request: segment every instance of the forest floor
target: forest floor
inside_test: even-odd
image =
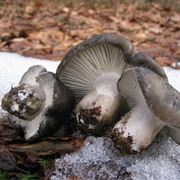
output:
[[[163,8],[160,4],[150,3],[147,4],[133,3],[126,4],[117,2],[112,0],[103,4],[101,1],[92,1],[88,2],[80,0],[74,2],[70,0],[66,1],[35,0],[27,1],[20,0],[14,1],[6,0],[1,2],[0,9],[0,51],[16,52],[23,55],[54,60],[61,60],[67,51],[73,46],[95,34],[98,34],[104,32],[114,32],[118,34],[122,34],[128,37],[132,41],[134,46],[137,50],[145,52],[155,59],[159,64],[164,65],[174,66],[174,63],[180,61],[180,13],[170,8]]]
[[[180,62],[180,12],[171,9],[155,3],[144,4],[134,3],[127,4],[121,3],[116,3],[112,0],[107,3],[101,3],[97,0],[98,3],[88,3],[81,0],[73,1],[69,0],[65,1],[52,0],[32,0],[28,1],[20,0],[13,1],[9,0],[0,0],[0,51],[9,52],[15,52],[21,55],[56,61],[62,60],[63,56],[67,53],[70,48],[95,34],[106,32],[111,32],[127,36],[132,42],[136,50],[144,52],[148,54],[158,62],[161,66],[170,66],[179,69],[178,62]],[[11,145],[11,142],[22,142],[21,138],[9,123],[7,114],[3,115],[0,108],[1,119],[3,119],[0,123],[0,170],[0,179],[18,179],[19,176],[31,179],[39,179],[39,177],[48,177],[52,174],[54,167],[53,162],[55,157],[58,157],[57,152],[65,151],[67,149],[57,149],[62,147],[62,143],[70,151],[74,151],[83,145],[83,141],[74,139],[62,139],[59,144],[55,141],[44,141],[45,144],[40,143],[29,146],[18,144]],[[43,154],[39,154],[45,146],[50,146],[55,147],[56,153],[48,150]],[[4,171],[10,171],[7,175]],[[22,153],[22,147],[25,149]],[[34,155],[32,152],[37,151]],[[27,151],[29,148],[31,152]],[[23,65],[22,69],[26,66]],[[24,63],[26,58],[24,58]]]

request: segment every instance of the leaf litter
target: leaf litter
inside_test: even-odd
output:
[[[174,63],[180,61],[180,54],[179,50],[180,44],[180,12],[166,8],[163,8],[163,4],[151,3],[144,5],[136,0],[135,3],[124,4],[119,1],[97,1],[99,4],[92,1],[88,2],[80,0],[76,4],[69,0],[66,2],[44,0],[42,1],[38,0],[26,1],[19,0],[13,3],[7,0],[0,6],[0,51],[16,52],[23,55],[54,60],[61,60],[62,58],[69,49],[81,41],[88,38],[94,34],[105,32],[116,32],[128,36],[133,42],[135,47],[139,50],[150,54],[160,64],[164,66],[170,66]]]
[[[179,69],[180,53],[180,13],[176,11],[162,8],[159,4],[151,4],[145,7],[140,8],[138,3],[130,4],[126,4],[121,3],[115,8],[116,12],[112,11],[112,6],[89,6],[85,2],[81,1],[76,5],[72,3],[61,3],[54,1],[43,1],[35,0],[27,2],[20,0],[13,2],[6,0],[0,7],[0,51],[16,52],[26,56],[37,57],[43,59],[60,60],[71,47],[94,34],[105,32],[116,32],[128,36],[133,43],[135,48],[148,54],[156,60],[161,66],[169,66]],[[57,143],[56,139],[45,140],[39,143],[30,145],[24,143],[21,137],[9,122],[7,113],[0,109],[0,140],[1,144],[0,153],[0,169],[9,172],[8,179],[14,179],[25,174],[32,174],[38,172],[38,177],[44,177],[54,179],[85,179],[83,178],[111,179],[178,179],[180,172],[180,150],[178,145],[176,144],[166,135],[159,136],[147,151],[142,154],[136,155],[122,156],[114,147],[110,139],[103,137],[98,138],[92,137],[87,138],[84,145],[84,139],[75,140],[70,138],[62,139]],[[9,87],[6,85],[11,85],[18,82],[18,78],[22,75],[22,65],[18,71],[17,66],[21,62],[13,64],[14,59],[22,59],[29,63],[23,66],[28,67],[32,64],[37,63],[44,63],[54,71],[55,67],[59,62],[53,64],[47,61],[30,60],[14,55],[12,58],[11,54],[8,59],[12,59],[7,69],[12,73],[4,75],[0,72],[3,84],[1,84],[2,92],[0,98]],[[174,77],[178,77],[179,73],[170,69],[165,69],[167,72],[171,81],[176,88],[179,88],[179,84]],[[47,168],[41,165],[45,163],[44,158],[46,158],[53,163],[52,159],[56,158],[54,171],[53,165]],[[77,151],[80,147],[80,151],[59,157],[66,152],[70,152]],[[47,145],[52,147],[44,151]],[[17,77],[13,72],[15,66]],[[65,145],[64,152],[61,144]]]

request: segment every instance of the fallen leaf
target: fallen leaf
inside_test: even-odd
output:
[[[158,63],[159,64],[162,66],[172,66],[173,63],[174,62],[166,57],[156,57],[155,59]]]
[[[57,140],[47,140],[32,144],[11,144],[8,146],[10,149],[10,151],[15,152],[28,153],[32,154],[36,156],[46,156],[56,154],[63,154],[72,152],[76,151],[83,145],[84,141],[84,139],[77,139],[63,140],[59,140],[55,139]]]
[[[0,143],[3,144],[8,144],[8,143],[21,141],[24,139],[21,136],[14,127],[12,123],[11,123],[9,119],[9,115],[7,114],[3,116],[0,119]]]
[[[11,171],[16,169],[16,161],[12,153],[10,153],[6,147],[2,145],[1,144],[0,151],[0,169],[6,171]]]

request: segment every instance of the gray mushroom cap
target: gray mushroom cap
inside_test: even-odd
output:
[[[141,68],[135,70],[138,78],[139,84],[141,88],[146,101],[149,108],[152,112],[154,114],[158,117],[164,122],[168,125],[173,126],[180,128],[180,93],[175,89],[165,80],[160,77],[156,74],[149,70]]]
[[[42,66],[40,65],[35,65],[31,67],[23,74],[23,75],[19,83],[20,85],[23,84],[38,85],[36,81],[36,77],[40,75],[41,73],[46,72],[48,71]]]
[[[175,126],[177,131],[172,135],[176,142],[179,142],[180,134],[179,128],[180,122],[180,103],[179,105],[180,96],[179,92],[174,89],[168,82],[166,79],[154,72],[148,69],[139,67],[127,69],[124,73],[121,78],[118,82],[118,89],[120,94],[127,99],[127,101],[131,109],[114,127],[112,131],[112,136],[115,142],[120,146],[122,145],[131,151],[141,151],[148,147],[151,142],[162,128],[165,124],[171,128]]]
[[[118,94],[117,87],[117,82],[126,66],[125,59],[130,55],[133,50],[133,46],[127,38],[113,34],[107,33],[102,34],[94,36],[89,39],[84,41],[71,49],[64,58],[62,62],[59,66],[56,73],[60,80],[74,91],[76,97],[77,105],[76,111],[78,123],[87,130],[92,132],[97,131],[98,127],[102,127],[102,124],[110,124],[112,120],[117,113],[117,108],[120,104],[120,98]]]
[[[139,70],[138,75],[139,73],[139,82],[143,92],[144,96],[147,100],[147,104],[152,113],[154,114],[170,128],[170,134],[173,139],[178,143],[180,144],[180,92],[179,92],[175,89],[165,80],[159,77],[154,73],[150,71]]]
[[[126,68],[130,66],[137,66],[144,67],[150,69],[161,76],[167,78],[165,73],[163,69],[153,59],[147,55],[141,52],[135,52],[132,43],[124,36],[111,33],[104,33],[97,35],[95,35],[88,39],[83,41],[77,45],[72,48],[66,55],[61,62],[58,67],[56,73],[60,80],[61,80],[69,87],[74,91],[77,101],[78,101],[87,94],[87,93],[92,87],[93,82],[103,73],[110,72],[116,72],[121,75]]]
[[[48,72],[41,66],[32,66],[23,76],[20,81],[19,86],[12,89],[8,94],[4,96],[2,104],[3,108],[13,115],[12,120],[15,124],[15,125],[23,128],[26,141],[36,141],[40,139],[48,136],[55,132],[68,118],[74,107],[75,103],[75,98],[73,92],[67,87],[57,78],[55,74]],[[11,112],[12,104],[16,105],[13,113]],[[24,92],[24,96],[22,99],[20,92]],[[12,91],[17,91],[17,93],[12,93]],[[34,106],[39,102],[41,102],[37,104],[40,106]],[[36,110],[35,112],[30,109],[34,109]],[[11,99],[15,101],[11,103]],[[20,90],[18,89],[20,86]],[[10,103],[6,103],[9,101]]]
[[[132,66],[144,67],[145,68],[149,69],[154,72],[158,74],[160,76],[166,79],[167,77],[162,67],[154,61],[151,57],[144,53],[140,52],[134,52],[134,54],[133,52],[129,58],[128,58],[126,62]]]
[[[88,39],[73,47],[66,55],[63,60],[59,65],[57,69],[56,73],[60,80],[61,80],[69,87],[74,91],[77,101],[78,101],[87,94],[87,93],[92,87],[93,82],[104,72],[116,72],[120,74],[122,73],[122,69],[124,69],[125,65],[125,58],[129,57],[133,51],[133,47],[131,43],[128,39],[123,36],[110,33],[104,33],[99,35],[95,35]]]
[[[60,63],[57,69],[57,73],[60,77],[63,72],[63,70],[72,59],[73,58],[77,55],[83,51],[88,49],[98,44],[102,44],[107,43],[114,45],[114,46],[119,48],[129,57],[133,50],[133,47],[131,43],[126,37],[119,35],[118,35],[111,33],[103,33],[101,34],[92,36],[92,37],[84,41],[83,41],[77,45],[73,47],[63,59],[62,63]],[[84,61],[86,60],[85,58]]]

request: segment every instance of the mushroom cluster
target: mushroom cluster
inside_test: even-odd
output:
[[[26,141],[36,141],[40,139],[48,136],[54,132],[59,129],[69,116],[73,109],[75,104],[75,98],[73,92],[67,87],[57,78],[55,74],[49,72],[42,66],[37,65],[29,68],[27,72],[23,75],[20,81],[18,86],[11,89],[4,97],[2,101],[2,108],[9,112],[12,115],[11,120],[18,127],[22,127]]]
[[[23,76],[18,87],[12,88],[10,92],[5,95],[2,102],[2,107],[10,113],[14,122],[24,128],[25,138],[28,141],[33,141],[48,136],[57,130],[65,122],[75,106],[75,98],[76,100],[76,106],[75,111],[78,126],[88,134],[101,135],[106,126],[113,127],[110,134],[116,145],[127,152],[139,152],[147,148],[161,129],[165,126],[169,126],[171,137],[178,143],[180,143],[180,93],[175,90],[168,82],[166,75],[162,68],[151,58],[145,54],[135,51],[131,42],[123,36],[110,33],[103,33],[105,34],[96,35],[82,42],[71,49],[66,55],[58,67],[55,74],[48,72],[41,66],[32,66]]]
[[[168,125],[171,129],[171,134],[178,143],[179,141],[180,133],[179,131],[180,119],[179,93],[170,86],[165,73],[161,67],[151,58],[146,54],[134,51],[133,46],[129,40],[122,36],[109,33],[106,33],[94,36],[89,39],[84,41],[71,49],[64,58],[57,70],[57,75],[62,82],[74,91],[77,101],[76,111],[77,121],[80,127],[88,133],[101,134],[103,128],[107,125],[113,125],[121,113],[122,118],[114,127],[111,134],[113,139],[118,147],[123,147],[127,151],[134,151],[139,152],[147,147],[162,128],[163,126]],[[170,119],[169,115],[174,113]],[[163,85],[159,85],[161,81]],[[127,101],[128,106],[125,105]]]
[[[98,133],[99,135],[100,130],[104,125],[111,124],[113,119],[115,119],[121,105],[125,102],[120,96],[117,89],[117,81],[121,76],[123,71],[126,67],[125,59],[130,56],[133,50],[132,44],[123,36],[119,36],[112,34],[101,34],[84,41],[71,49],[64,58],[62,62],[59,66],[57,70],[57,75],[62,82],[74,91],[77,102],[76,112],[78,123],[86,132]]]
[[[148,69],[140,67],[135,67],[126,70],[118,82],[118,89],[120,94],[127,99],[128,104],[131,109],[114,127],[112,131],[112,136],[114,140],[119,147],[131,152],[135,151],[139,152],[145,149],[152,142],[154,138],[165,125],[169,127],[171,136],[177,143],[180,143],[180,93],[173,88],[168,82],[168,81],[157,74]]]
[[[119,93],[117,87],[117,83],[121,76],[124,70],[131,66],[139,66],[146,67],[157,73],[163,77],[167,77],[161,67],[157,64],[150,58],[142,53],[138,53],[134,52],[132,43],[128,39],[123,36],[107,33],[103,34],[94,36],[89,39],[84,41],[71,49],[64,58],[62,63],[59,66],[57,70],[57,75],[62,82],[74,91],[76,97],[77,103],[76,112],[78,124],[87,132],[98,134],[100,134],[104,126],[112,124],[114,120],[115,120],[119,113],[124,114],[128,109],[126,103],[124,99]]]

